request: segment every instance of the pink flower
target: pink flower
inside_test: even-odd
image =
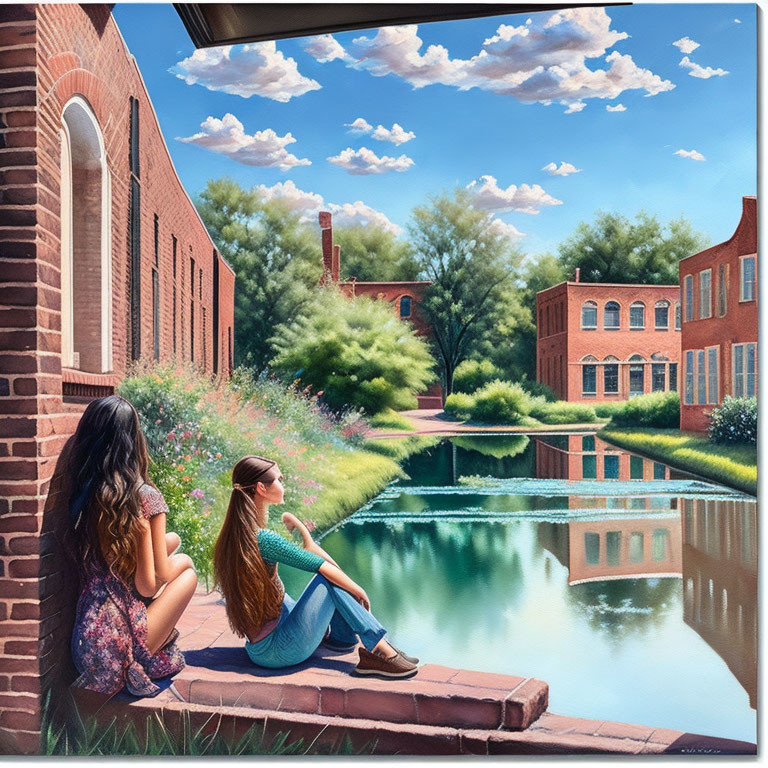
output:
[[[162,421],[159,417],[156,421],[156,424],[158,424],[162,423]]]

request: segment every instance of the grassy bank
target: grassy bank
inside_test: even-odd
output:
[[[688,471],[753,495],[757,495],[757,452],[752,446],[714,445],[705,438],[675,430],[616,428],[606,428],[597,433],[598,437],[623,448],[641,453],[681,470]]]

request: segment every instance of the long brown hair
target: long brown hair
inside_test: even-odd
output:
[[[278,478],[276,462],[260,456],[247,456],[236,463],[232,475],[233,487],[224,523],[214,548],[213,557],[215,583],[220,586],[225,599],[227,616],[232,630],[241,637],[261,627],[264,622],[279,616],[282,602],[282,594],[272,579],[272,575],[261,556],[258,544],[258,532],[267,525],[266,519],[260,519],[260,513],[251,496],[257,481],[269,485]]]
[[[85,571],[96,563],[106,565],[111,572],[127,584],[137,568],[137,543],[140,535],[141,501],[139,489],[146,482],[149,459],[146,441],[140,426],[138,413],[132,404],[120,396],[113,395],[92,401],[83,413],[74,436],[70,460],[70,470],[73,480],[69,502],[70,524],[79,567]]]

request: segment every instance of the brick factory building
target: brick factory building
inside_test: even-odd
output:
[[[683,381],[681,387],[681,430],[704,431],[708,428],[708,413],[728,394],[739,397],[757,395],[757,350],[758,328],[757,265],[757,197],[743,197],[741,218],[734,234],[729,240],[680,261],[680,281],[683,307],[682,344]]]
[[[322,283],[334,283],[347,297],[365,296],[389,302],[399,317],[412,323],[419,335],[429,337],[431,330],[428,322],[421,313],[419,307],[425,291],[432,281],[359,282],[355,280],[340,281],[340,246],[333,243],[332,216],[331,212],[320,212],[319,219],[322,240],[323,272]],[[438,383],[433,383],[424,393],[417,396],[418,408],[429,409],[442,409],[443,403],[442,386]]]
[[[537,380],[551,387],[559,399],[575,402],[621,401],[645,392],[677,390],[680,353],[680,324],[679,287],[675,285],[634,285],[579,282],[578,269],[576,278],[537,293]]]
[[[2,348],[0,355],[0,642],[0,751],[39,752],[40,704],[45,691],[66,680],[74,604],[73,579],[62,561],[61,535],[68,514],[49,492],[58,459],[88,400],[114,392],[132,358],[191,361],[207,374],[227,374],[232,367],[234,272],[218,253],[174,169],[142,77],[106,5],[0,5],[0,190],[0,304]]]

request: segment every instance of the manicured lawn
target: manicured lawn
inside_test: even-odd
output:
[[[678,469],[689,471],[753,495],[757,493],[757,451],[753,446],[714,445],[705,438],[676,430],[616,428],[606,428],[597,433],[598,437],[623,448],[645,454]]]
[[[388,432],[395,430],[400,431],[414,431],[413,424],[408,418],[390,408],[382,412],[373,416],[369,421],[372,427],[376,429]]]

